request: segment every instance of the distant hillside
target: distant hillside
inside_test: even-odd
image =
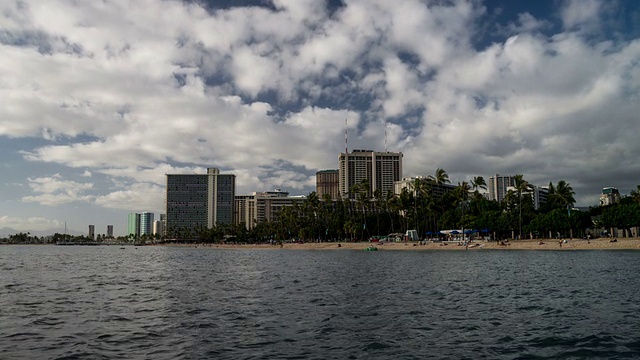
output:
[[[30,232],[31,236],[37,236],[39,237],[52,235],[56,233],[64,234],[65,231],[64,228],[58,229],[51,229],[40,231],[22,231],[13,229],[8,227],[0,228],[0,238],[5,238],[11,235],[17,234],[21,232],[24,233]],[[74,230],[67,229],[67,234],[72,235],[85,235],[87,233]]]

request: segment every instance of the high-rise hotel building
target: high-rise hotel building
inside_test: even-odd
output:
[[[130,213],[129,215],[128,213],[127,231],[127,235],[129,236],[133,236],[137,238],[141,235],[140,232],[140,223],[141,217],[139,213]]]
[[[329,195],[332,200],[340,199],[339,182],[339,172],[336,168],[336,170],[321,170],[316,173],[316,192],[319,198],[322,200],[325,194]]]
[[[394,192],[394,183],[402,179],[402,153],[384,152],[376,152],[372,150],[354,150],[350,153],[341,153],[339,156],[339,186],[340,196],[344,198],[355,198],[355,194],[350,193],[352,186],[359,183],[364,179],[368,179],[372,193],[379,189],[384,195],[389,191]]]
[[[217,224],[232,224],[234,212],[235,184],[235,174],[221,174],[218,168],[209,168],[206,174],[166,174],[165,210],[166,218],[166,226],[165,230],[168,236],[177,236],[203,227],[210,228]]]
[[[141,236],[144,235],[148,235],[148,236],[153,234],[154,213],[148,212],[142,212],[144,213],[140,213],[140,225],[139,223],[140,228],[139,233]]]
[[[497,173],[495,176],[491,176],[488,182],[489,200],[494,200],[500,203],[505,197],[509,187],[515,187],[515,176],[501,176]]]

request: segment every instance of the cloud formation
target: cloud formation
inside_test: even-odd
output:
[[[345,118],[349,128],[349,147],[384,150],[385,142],[389,150],[404,152],[404,176],[431,174],[437,168],[445,168],[454,182],[480,175],[523,173],[528,181],[541,186],[564,178],[575,188],[579,205],[597,204],[597,194],[603,186],[618,186],[622,192],[635,186],[640,174],[637,118],[640,87],[640,41],[603,33],[607,6],[598,0],[562,2],[546,19],[525,11],[491,29],[501,39],[478,43],[478,30],[486,27],[490,12],[481,1],[442,2],[369,0],[349,0],[332,12],[324,1],[275,0],[268,6],[206,8],[196,2],[133,0],[82,2],[66,0],[3,2],[0,42],[0,136],[44,140],[45,144],[21,149],[24,160],[71,168],[92,178],[99,174],[112,180],[113,186],[93,188],[88,184],[37,174],[28,179],[33,194],[21,200],[50,205],[82,200],[106,208],[132,209],[139,203],[161,212],[164,173],[201,171],[212,166],[237,174],[238,192],[265,191],[276,187],[299,193],[313,191],[315,170],[337,167],[337,155],[344,150]]]

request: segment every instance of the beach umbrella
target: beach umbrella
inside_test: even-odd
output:
[[[481,232],[486,233],[490,232],[490,229],[486,228],[485,228],[481,230]]]
[[[463,232],[466,234],[470,234],[475,232],[474,230],[468,229]]]
[[[457,234],[460,234],[460,232],[456,230],[454,230],[449,233],[451,234],[455,234],[453,235]]]
[[[428,235],[432,235],[434,233],[430,231],[429,231],[425,233]]]

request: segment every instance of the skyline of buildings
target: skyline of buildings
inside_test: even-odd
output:
[[[207,174],[166,174],[165,205],[165,212],[158,221],[153,221],[153,213],[148,213],[134,214],[129,214],[129,225],[134,224],[139,230],[137,235],[162,233],[167,230],[184,228],[192,229],[204,226],[210,228],[217,224],[239,224],[244,223],[247,229],[252,229],[259,222],[277,220],[278,212],[284,207],[291,206],[306,200],[306,195],[291,196],[288,191],[278,189],[271,191],[254,192],[250,194],[235,195],[235,174],[221,174],[218,168],[207,168]],[[402,178],[402,152],[378,152],[371,150],[354,150],[350,153],[341,153],[338,158],[339,168],[316,171],[316,192],[320,200],[327,194],[334,201],[344,198],[353,198],[350,188],[364,179],[371,185],[369,196],[379,188],[384,193],[390,190],[397,195],[405,188],[412,190],[412,183],[417,179],[428,179],[427,175]],[[489,200],[502,201],[510,190],[514,189],[515,179],[513,175],[503,176],[496,174],[489,178],[485,195]],[[533,185],[529,193],[537,210],[546,201],[549,187]],[[430,183],[432,196],[440,198],[457,187],[456,185]],[[604,188],[600,203],[612,204],[619,201],[620,196],[616,188]]]

